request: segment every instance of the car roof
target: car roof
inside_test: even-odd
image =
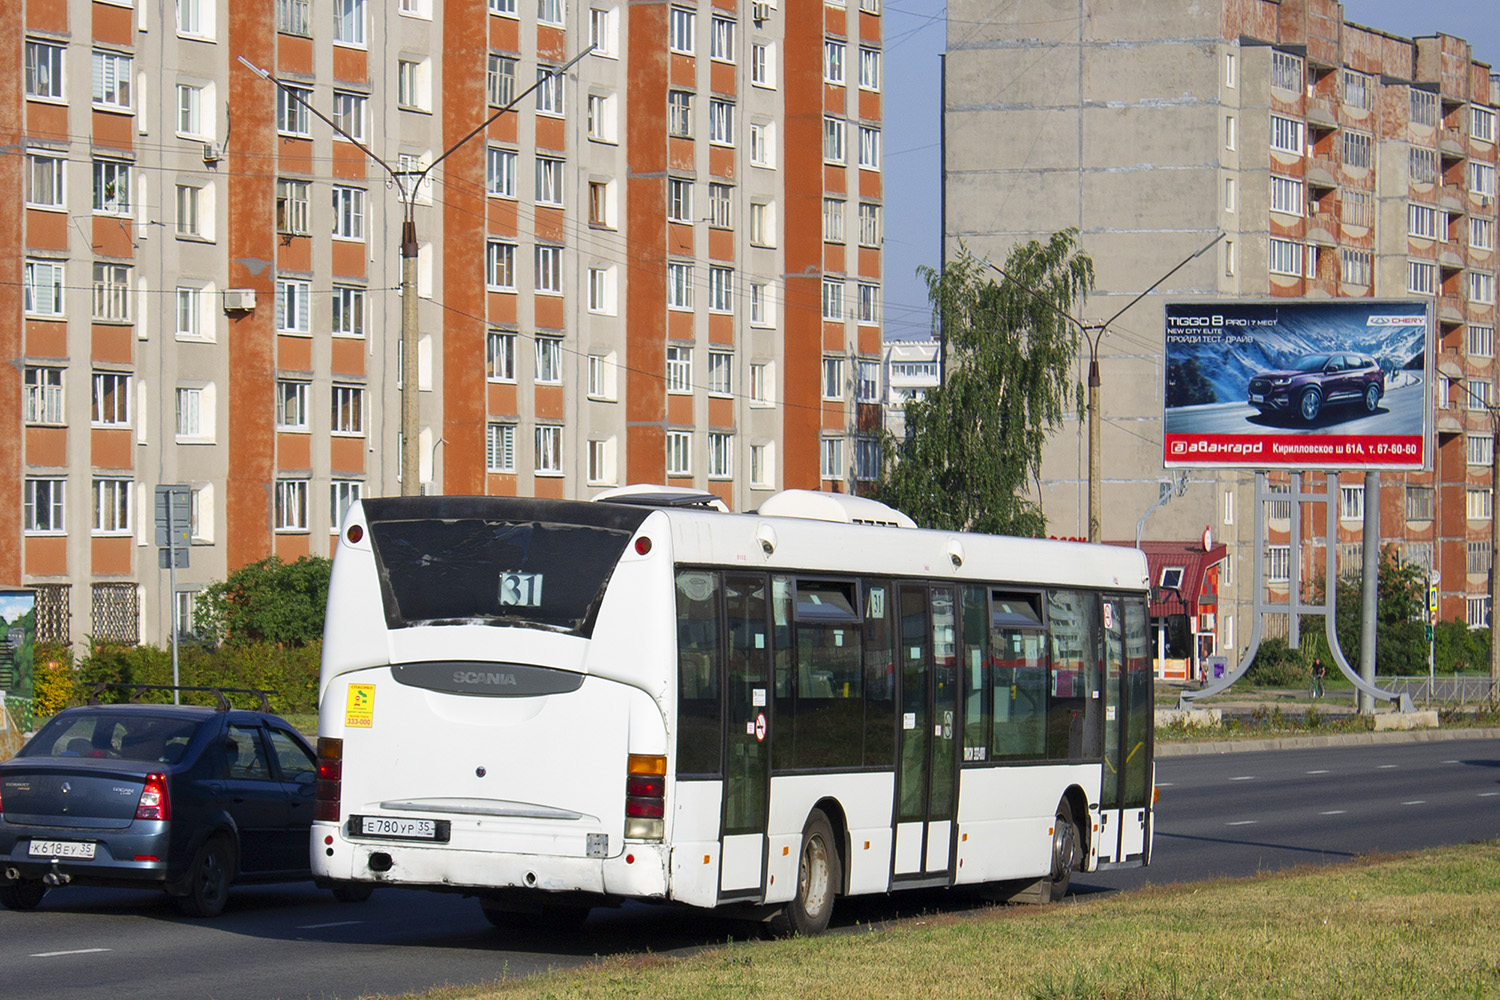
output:
[[[289,725],[278,716],[257,710],[233,708],[227,711],[205,706],[146,703],[122,703],[118,704],[93,704],[65,709],[59,715],[91,714],[104,712],[154,715],[164,717],[200,720],[222,715],[237,723],[261,720],[273,720]]]

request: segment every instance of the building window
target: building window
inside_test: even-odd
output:
[[[538,292],[557,294],[562,292],[563,247],[542,245],[535,248],[535,263],[534,290]]]
[[[1364,512],[1364,486],[1340,486],[1340,518],[1344,520],[1359,520],[1363,518]]]
[[[668,94],[668,133],[672,136],[688,138],[693,137],[692,120],[692,95],[689,91],[671,90]]]
[[[1433,295],[1435,288],[1435,278],[1436,268],[1434,263],[1424,261],[1408,260],[1408,291],[1416,294]]]
[[[612,484],[615,478],[613,456],[613,440],[590,439],[588,443],[588,452],[586,476],[589,484],[597,485]]]
[[[822,284],[822,319],[830,321],[841,321],[844,317],[844,283],[841,279],[824,278]]]
[[[709,142],[717,144],[734,144],[734,120],[735,106],[733,102],[717,98],[709,98]]]
[[[1272,174],[1270,178],[1270,207],[1272,211],[1299,216],[1303,215],[1305,202],[1303,181]]]
[[[539,66],[537,70],[538,85],[535,91],[535,109],[538,113],[551,116],[562,116],[564,112],[564,77],[556,71],[556,67]]]
[[[1303,152],[1303,123],[1299,120],[1273,114],[1271,115],[1270,144],[1272,149],[1300,156]]]
[[[537,17],[538,23],[556,26],[565,26],[564,0],[538,0],[538,13]]]
[[[124,162],[97,158],[93,163],[93,211],[99,213],[126,216],[130,215],[132,209],[131,190],[131,165]]]
[[[774,311],[770,298],[769,285],[764,282],[757,282],[751,281],[749,286],[748,321],[752,327],[766,327],[774,325]]]
[[[846,156],[846,122],[842,119],[824,116],[824,160],[829,163],[844,164]]]
[[[587,393],[590,398],[604,400],[615,400],[617,395],[617,372],[616,355],[612,353],[608,355],[589,355],[587,359]]]
[[[717,61],[734,62],[736,51],[736,22],[729,18],[715,15],[711,20],[710,49],[710,58]]]
[[[486,360],[486,376],[488,381],[507,382],[514,382],[516,378],[515,360],[516,354],[516,334],[492,330],[487,333]]]
[[[62,368],[27,365],[24,370],[24,420],[25,424],[60,425],[65,423],[63,388],[63,372]]]
[[[666,471],[669,476],[685,476],[691,474],[691,433],[686,431],[678,431],[668,430],[666,434]]]
[[[773,450],[774,446],[770,443],[751,444],[750,455],[750,485],[754,488],[769,488],[773,485],[774,461]]]
[[[692,348],[687,346],[670,346],[666,347],[666,388],[668,393],[689,393],[693,392],[692,375]]]
[[[1269,243],[1269,256],[1268,265],[1270,273],[1295,276],[1300,276],[1302,272],[1302,245],[1296,242],[1272,238]]]
[[[535,349],[535,379],[536,383],[559,384],[563,381],[562,361],[562,339],[557,337],[537,336],[534,343]]]
[[[823,77],[825,83],[842,86],[845,82],[845,59],[846,47],[843,42],[825,38],[824,48]]]
[[[843,457],[843,440],[839,438],[823,438],[820,442],[820,474],[822,479],[842,479],[845,471]]]
[[[92,96],[94,105],[111,110],[130,110],[132,106],[131,88],[132,84],[132,57],[120,53],[100,50],[94,50],[92,54]]]
[[[359,386],[335,384],[332,389],[331,432],[338,435],[362,436],[364,432],[363,421],[363,388]]]
[[[857,321],[864,325],[877,325],[880,321],[880,308],[879,304],[880,292],[880,286],[868,283],[859,283],[857,289],[858,294]]]
[[[1433,207],[1411,202],[1408,206],[1408,232],[1411,237],[1434,239],[1438,236],[1438,211]]]
[[[709,479],[727,479],[733,476],[733,447],[734,435],[727,433],[709,432],[708,437],[708,467],[707,474]]]
[[[26,204],[30,207],[56,209],[64,208],[65,157],[44,152],[29,152],[28,157]]]
[[[1437,178],[1437,156],[1435,150],[1421,147],[1411,147],[1409,151],[1409,179],[1412,184],[1433,184]]]
[[[1301,90],[1303,83],[1303,61],[1299,56],[1273,49],[1271,56],[1271,79],[1273,87],[1296,92]]]
[[[1372,251],[1344,248],[1340,250],[1341,268],[1341,278],[1344,283],[1365,286],[1370,285],[1372,280]]]
[[[749,209],[749,240],[752,245],[770,247],[775,245],[774,209],[772,204],[764,201],[751,202]]]
[[[176,439],[197,440],[212,436],[205,433],[204,413],[205,409],[205,390],[201,387],[177,387],[176,392]]]
[[[362,337],[364,333],[364,317],[365,289],[360,287],[334,284],[331,297],[333,315],[331,333],[336,336]]]
[[[274,516],[274,530],[278,532],[304,532],[308,530],[308,493],[309,481],[300,479],[278,479],[275,483]]]
[[[732,268],[716,266],[709,266],[708,308],[710,312],[725,313],[733,313],[733,286],[734,272]]]
[[[92,315],[94,319],[107,322],[127,322],[131,319],[130,298],[131,267],[124,265],[95,262],[93,266],[92,305]]]
[[[128,535],[131,530],[133,480],[126,478],[95,478],[92,485],[93,490],[94,512],[92,530],[94,534],[109,535]]]
[[[515,99],[517,59],[511,57],[490,53],[487,59],[486,88],[488,103],[493,106],[507,106]]]
[[[845,243],[844,228],[846,201],[842,199],[824,197],[823,202],[823,238],[824,242],[839,243]]]
[[[178,84],[176,88],[177,92],[177,111],[176,132],[182,136],[202,138],[206,135],[203,129],[202,107],[203,103],[203,88],[185,84]]]
[[[204,231],[200,223],[201,207],[203,200],[203,189],[195,185],[177,184],[176,189],[176,235],[180,237],[199,238],[204,237]]]
[[[1342,74],[1343,92],[1345,105],[1351,108],[1362,110],[1370,110],[1372,106],[1372,99],[1373,87],[1371,77],[1363,73],[1348,69],[1343,69]]]
[[[426,109],[427,103],[424,83],[425,67],[423,63],[414,60],[398,59],[397,100],[398,106],[405,109],[421,111]]]
[[[310,233],[310,182],[302,180],[278,179],[276,185],[276,200],[275,207],[277,232],[295,235],[305,235]]]
[[[1466,457],[1468,465],[1487,467],[1492,466],[1494,457],[1494,438],[1492,434],[1469,434],[1466,438]]]
[[[693,265],[669,261],[667,266],[668,294],[668,308],[689,310],[693,308]]]
[[[749,156],[751,165],[773,169],[775,165],[774,134],[774,125],[770,123],[752,123],[749,127]]]
[[[333,222],[333,235],[337,238],[362,241],[364,237],[365,203],[365,190],[358,188],[335,185],[332,189]]]
[[[562,206],[563,202],[563,174],[564,160],[548,157],[538,156],[536,160],[535,181],[536,179],[535,202],[541,204]]]
[[[1470,106],[1470,136],[1477,140],[1487,142],[1495,142],[1496,111],[1476,106]]]
[[[774,369],[771,363],[752,363],[749,369],[749,398],[752,406],[767,406],[774,405]]]
[[[535,428],[535,441],[534,472],[541,474],[562,474],[562,427],[557,425],[540,425]]]
[[[588,269],[588,310],[592,313],[608,315],[614,315],[616,310],[615,271],[613,265],[606,267],[592,267]]]
[[[1466,515],[1469,520],[1489,520],[1492,515],[1492,491],[1488,488],[1471,488],[1466,490]]]
[[[492,196],[511,198],[516,198],[517,151],[489,146],[486,157],[486,183],[487,193]]]
[[[1290,547],[1285,545],[1272,545],[1267,547],[1266,580],[1271,583],[1285,583],[1289,581],[1290,575]]]
[[[362,482],[355,480],[336,480],[330,482],[330,531],[335,533],[339,531],[349,507],[362,496]]]
[[[1438,124],[1438,111],[1436,94],[1410,87],[1410,117],[1412,124],[1434,127]]]
[[[366,44],[366,0],[334,0],[334,42],[344,45],[362,47]]]
[[[311,0],[276,0],[276,28],[278,32],[303,36],[310,36],[310,8]]]
[[[882,65],[882,53],[880,49],[861,47],[859,51],[859,87],[864,90],[879,91],[881,87]]]
[[[1469,299],[1470,303],[1489,305],[1494,303],[1496,298],[1496,278],[1492,272],[1474,270],[1468,272],[1468,287]]]
[[[516,245],[492,240],[486,244],[486,285],[492,289],[514,290],[516,286],[515,277],[515,265]]]
[[[1466,560],[1466,572],[1470,575],[1487,575],[1491,568],[1493,560],[1490,544],[1486,541],[1469,541],[1467,545]]]
[[[1481,250],[1493,250],[1495,246],[1495,233],[1496,225],[1495,220],[1472,215],[1469,220],[1469,244],[1472,249]]]
[[[1481,411],[1486,410],[1490,407],[1492,400],[1492,383],[1486,380],[1478,378],[1469,378],[1464,384],[1468,410]]]
[[[64,265],[60,262],[27,260],[24,269],[24,310],[29,315],[47,317],[60,317],[64,315],[63,285],[64,275]]]
[[[676,178],[668,178],[668,199],[667,210],[669,222],[693,223],[693,183],[690,179]]]
[[[836,357],[825,357],[822,362],[822,398],[826,400],[842,400],[844,396],[844,359]]]
[[[1490,603],[1491,599],[1489,595],[1466,595],[1466,624],[1471,628],[1479,628],[1488,627],[1490,623]]]
[[[276,112],[278,133],[285,135],[299,137],[310,137],[310,124],[311,116],[307,106],[312,96],[310,89],[288,86],[277,86],[276,91]]]
[[[695,38],[696,16],[694,10],[675,6],[669,9],[669,47],[671,51],[690,55],[695,53]]]
[[[721,351],[709,351],[708,356],[708,392],[712,395],[728,396],[732,394],[733,353]]]
[[[1494,335],[1495,331],[1494,326],[1469,325],[1467,338],[1468,354],[1475,357],[1491,357],[1494,353]]]
[[[130,374],[117,372],[94,372],[92,381],[91,420],[94,426],[128,426],[130,422]]]
[[[751,47],[751,81],[753,85],[773,89],[776,85],[775,48],[774,43],[764,42],[752,42]]]
[[[23,532],[30,534],[60,534],[66,532],[65,505],[66,481],[59,478],[25,479],[23,501]]]
[[[24,88],[26,97],[54,100],[64,100],[64,75],[63,68],[64,46],[29,39],[25,43],[24,62]]]
[[[708,186],[708,201],[709,215],[708,220],[711,226],[719,228],[731,228],[733,223],[732,210],[732,197],[733,189],[731,185],[710,182]]]
[[[595,46],[594,55],[614,57],[616,53],[616,11],[612,9],[590,8],[588,24],[589,30],[588,41]]]
[[[515,457],[515,425],[507,423],[493,423],[487,423],[486,446],[486,471],[492,473],[512,473],[516,472]]]
[[[881,129],[872,126],[860,125],[859,130],[859,166],[863,169],[877,170],[881,169]]]
[[[305,432],[309,430],[309,407],[310,383],[301,381],[278,380],[276,384],[276,427],[278,431]]]
[[[617,137],[614,95],[593,93],[588,95],[586,125],[589,139],[605,142],[615,142]]]
[[[857,364],[856,401],[863,403],[878,403],[880,399],[880,362],[872,360],[859,360]]]
[[[1343,134],[1343,163],[1346,168],[1370,168],[1372,161],[1372,137],[1370,133],[1346,130]]]
[[[277,330],[284,333],[306,334],[310,332],[310,283],[306,280],[286,278],[277,278]]]
[[[345,92],[335,91],[333,98],[333,121],[336,126],[353,139],[365,141],[365,115],[367,98],[363,95]]]
[[[879,439],[866,436],[861,436],[855,439],[855,478],[862,482],[872,482],[878,480],[880,475],[881,453]]]
[[[1411,521],[1429,521],[1433,519],[1434,501],[1434,491],[1432,487],[1418,486],[1406,486],[1406,520]]]
[[[882,242],[881,205],[872,203],[859,203],[859,242],[861,246],[879,247]]]

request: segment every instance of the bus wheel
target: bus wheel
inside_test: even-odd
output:
[[[1049,900],[1057,900],[1066,894],[1070,883],[1072,871],[1079,866],[1081,858],[1081,838],[1068,801],[1064,799],[1059,803],[1055,819],[1051,851],[1052,859],[1051,872],[1047,881],[1047,896]]]
[[[796,894],[791,902],[772,919],[772,932],[782,936],[794,934],[809,936],[821,933],[828,926],[837,889],[841,882],[841,867],[831,825],[825,815],[819,810],[813,810],[803,830]]]

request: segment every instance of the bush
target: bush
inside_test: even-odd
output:
[[[79,688],[71,648],[48,644],[38,644],[35,649],[34,686],[34,711],[37,716],[49,717],[79,699]]]
[[[192,646],[179,648],[178,678],[180,686],[255,689],[267,691],[271,710],[280,714],[316,714],[321,643],[290,647],[261,643],[211,648]],[[100,684],[133,684],[172,685],[171,651],[149,646],[126,647],[94,645],[76,670],[77,682],[73,701],[86,700]],[[184,692],[179,696],[183,704],[217,705],[217,699],[208,692]],[[146,691],[134,699],[141,702],[171,703],[171,691]],[[100,701],[113,703],[130,699],[128,690],[101,692]],[[235,706],[259,708],[258,700],[248,695],[231,695],[230,700]]]
[[[1268,638],[1262,640],[1246,676],[1253,684],[1272,687],[1303,687],[1309,683],[1310,674],[1308,665],[1301,651],[1290,647],[1286,640],[1279,638]]]

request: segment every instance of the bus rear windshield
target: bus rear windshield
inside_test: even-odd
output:
[[[597,609],[614,567],[647,511],[622,510],[624,517],[608,516],[622,509],[608,505],[554,503],[513,510],[473,509],[456,518],[453,510],[433,509],[430,502],[389,500],[366,502],[367,523],[378,567],[387,624],[391,629],[422,625],[475,624],[531,627],[590,636]]]

